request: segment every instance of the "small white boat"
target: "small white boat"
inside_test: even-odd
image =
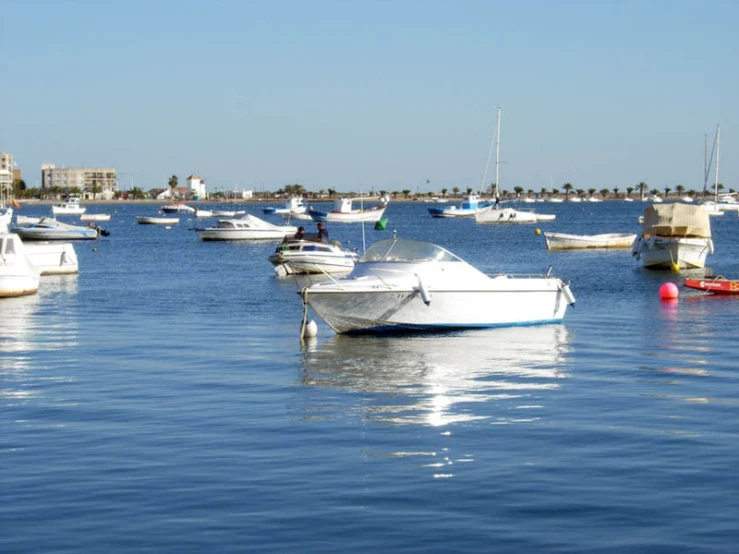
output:
[[[702,207],[679,203],[652,205],[645,209],[641,234],[633,244],[632,255],[647,269],[670,269],[674,270],[704,268],[707,254],[715,252],[711,236],[710,216]]]
[[[291,197],[281,208],[271,207],[263,208],[263,213],[268,215],[277,214],[285,214],[293,212],[298,213],[305,213],[307,209],[305,199],[301,197]]]
[[[635,234],[618,233],[587,235],[580,235],[550,232],[545,232],[544,235],[548,251],[549,250],[582,249],[611,249],[630,248],[638,236]]]
[[[14,233],[0,233],[0,297],[8,297],[21,296],[36,293],[38,289],[40,280],[40,271],[29,260],[26,254],[25,246],[18,235]]]
[[[160,210],[165,213],[194,214],[196,211],[196,209],[186,204],[182,203],[173,203],[161,207]]]
[[[490,203],[486,201],[481,201],[479,195],[473,193],[468,195],[463,196],[459,205],[455,205],[437,208],[428,208],[429,214],[435,218],[474,218],[478,210],[490,207]]]
[[[174,225],[179,223],[179,217],[147,216],[137,216],[136,220],[138,224],[151,225]]]
[[[475,215],[475,219],[477,223],[486,224],[524,224],[555,220],[556,215],[540,214],[532,211],[518,210],[511,208],[487,208],[489,209],[479,210]]]
[[[386,203],[366,209],[353,209],[352,204],[352,199],[346,198],[335,200],[334,208],[332,211],[324,212],[309,208],[308,212],[312,219],[316,221],[321,221],[341,223],[362,222],[376,222],[381,219],[387,207]]]
[[[80,216],[80,221],[109,221],[112,215],[103,213],[97,213],[93,214],[89,213]]]
[[[429,201],[432,203],[447,203],[448,201],[448,199],[439,197],[437,196],[432,196]]]
[[[80,199],[77,197],[71,196],[61,203],[52,205],[52,215],[80,215],[86,212],[86,208],[80,205]]]
[[[302,300],[337,333],[384,333],[416,331],[440,331],[562,322],[567,307],[575,301],[568,284],[549,274],[538,276],[486,275],[446,249],[430,243],[405,239],[393,238],[374,243],[360,259],[351,273],[342,278],[310,285],[301,290]]]
[[[96,226],[77,226],[61,222],[53,218],[47,217],[42,217],[37,223],[25,226],[15,226],[14,231],[24,240],[93,240],[106,233]]]
[[[245,214],[245,210],[237,210],[233,211],[225,210],[213,210],[210,212],[212,217],[232,218],[236,216]]]
[[[313,221],[313,218],[308,211],[304,212],[292,212],[284,213],[280,214],[283,220],[290,221],[290,220],[309,221]]]
[[[275,225],[247,213],[241,218],[219,220],[215,226],[206,228],[196,228],[195,230],[201,239],[207,241],[264,240],[284,239],[285,236],[292,235],[297,232],[297,227],[289,225]]]
[[[25,244],[27,259],[40,271],[41,275],[64,274],[75,274],[79,272],[78,259],[72,243],[56,242],[42,242],[29,242]]]
[[[278,246],[273,254],[268,257],[269,261],[275,266],[275,271],[279,275],[334,273],[346,273],[353,269],[359,256],[356,252],[343,249],[339,243],[335,241],[328,243],[311,240],[290,240]]]

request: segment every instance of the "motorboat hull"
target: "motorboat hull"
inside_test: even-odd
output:
[[[10,297],[21,296],[36,293],[39,287],[40,271],[28,259],[25,246],[18,235],[13,233],[1,233],[0,238],[0,297]]]
[[[167,213],[194,214],[196,211],[196,209],[192,207],[185,204],[170,204],[163,206],[160,208],[163,213]]]
[[[282,240],[284,237],[296,233],[296,227],[291,227],[284,230],[263,230],[259,229],[255,230],[241,229],[224,229],[212,228],[197,230],[198,236],[204,241],[237,241],[260,240]]]
[[[638,236],[635,234],[609,234],[587,235],[577,235],[561,233],[546,233],[545,231],[544,236],[548,250],[587,249],[621,249],[630,248]]]
[[[529,224],[539,222],[539,217],[535,212],[529,211],[516,210],[512,208],[492,208],[478,211],[475,217],[477,223],[494,224]]]
[[[306,240],[302,241],[291,241],[278,247],[275,253],[268,257],[269,261],[275,266],[279,275],[283,270],[286,275],[301,274],[327,274],[346,273],[352,270],[356,263],[358,256],[356,252],[344,250],[337,244],[332,244]]]
[[[112,218],[110,214],[85,214],[80,217],[80,221],[108,221]]]
[[[707,255],[713,252],[713,244],[711,238],[691,238],[654,236],[649,238],[641,237],[635,242],[632,248],[632,253],[636,259],[640,261],[645,268],[658,270],[663,269],[697,269],[704,268]]]
[[[40,271],[41,275],[64,274],[75,274],[79,272],[78,259],[73,244],[69,243],[49,242],[34,242],[25,244],[26,255],[30,262]]]
[[[527,279],[524,288],[520,283],[498,289],[457,291],[429,290],[430,302],[425,302],[421,290],[416,288],[383,290],[333,290],[329,292],[308,291],[306,299],[311,308],[337,333],[381,333],[409,331],[437,331],[462,329],[533,325],[562,322],[567,307],[571,302],[564,291],[565,285],[557,278]]]

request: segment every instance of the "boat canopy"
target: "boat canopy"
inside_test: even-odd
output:
[[[462,260],[447,250],[439,246],[426,242],[404,239],[393,238],[379,241],[370,246],[370,247],[358,262],[419,262],[438,261],[449,262]]]
[[[645,209],[644,218],[642,229],[644,235],[677,236],[682,237],[711,238],[710,216],[704,208],[680,203],[651,205]]]

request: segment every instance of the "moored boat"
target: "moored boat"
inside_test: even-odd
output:
[[[25,226],[15,226],[14,231],[24,240],[93,240],[98,238],[102,234],[106,234],[100,228],[92,224],[89,226],[77,226],[65,223],[49,217],[43,217],[36,223]]]
[[[174,225],[179,223],[179,217],[145,216],[137,216],[136,220],[138,224],[151,225]]]
[[[443,331],[460,329],[542,324],[562,321],[568,305],[575,303],[568,284],[549,274],[539,276],[487,275],[439,245],[413,240],[393,238],[374,243],[360,259],[350,274],[340,279],[314,284],[304,288],[301,293],[304,302],[337,333],[377,333],[419,331]]]
[[[80,221],[109,221],[112,215],[103,213],[97,213],[93,214],[89,213],[80,216]]]
[[[274,253],[267,258],[274,265],[277,273],[289,275],[295,274],[344,273],[352,271],[359,256],[355,251],[346,250],[341,247],[340,243],[334,241],[327,243],[314,240],[289,240],[277,247]]]
[[[581,235],[551,232],[545,232],[544,235],[548,251],[549,250],[582,249],[611,249],[630,248],[637,237],[637,234],[619,233],[614,233],[590,235]]]
[[[25,244],[26,254],[29,261],[40,271],[41,275],[74,274],[79,273],[78,259],[74,247],[72,243],[39,241],[41,242],[30,242]]]
[[[160,208],[162,212],[170,214],[174,213],[185,214],[194,214],[196,211],[196,209],[184,203],[170,203],[172,204],[165,205]]]
[[[653,205],[645,209],[641,233],[632,245],[632,254],[647,269],[671,269],[675,270],[703,268],[708,254],[714,251],[711,235],[710,217],[702,207],[681,203],[670,203]]]
[[[297,213],[305,213],[307,209],[305,199],[301,197],[291,197],[281,208],[271,207],[267,207],[263,208],[263,213],[267,215],[278,214],[287,214],[292,212]]]
[[[474,218],[477,211],[484,208],[490,207],[490,203],[486,201],[481,201],[478,194],[472,193],[462,197],[461,201],[458,205],[454,205],[436,208],[427,208],[430,215],[435,218]]]
[[[282,239],[286,236],[296,234],[297,227],[289,225],[275,225],[247,213],[242,218],[230,219],[221,219],[214,226],[206,228],[196,228],[195,230],[200,238],[205,241],[265,240]]]
[[[739,295],[739,279],[728,279],[722,276],[717,276],[715,277],[706,277],[702,279],[686,279],[685,284],[686,287],[703,291],[715,294],[726,295]]]
[[[383,202],[381,205],[370,208],[354,209],[352,205],[352,199],[346,198],[342,198],[335,201],[334,207],[333,211],[325,212],[309,209],[308,212],[312,219],[316,221],[322,221],[342,223],[361,222],[376,222],[381,219],[387,207],[387,203]]]
[[[40,276],[40,271],[31,263],[26,254],[25,246],[19,236],[14,233],[0,233],[0,297],[11,297],[32,294],[38,291]]]
[[[56,216],[59,215],[80,215],[85,213],[86,208],[80,205],[80,199],[75,196],[70,196],[60,203],[52,205],[52,214]]]

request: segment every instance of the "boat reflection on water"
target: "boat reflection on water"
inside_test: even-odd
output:
[[[491,329],[440,335],[374,336],[335,336],[324,342],[307,345],[304,358],[304,385],[347,389],[367,396],[363,405],[363,417],[398,424],[441,426],[458,422],[489,419],[496,423],[510,423],[530,419],[542,401],[542,392],[559,388],[566,369],[569,350],[569,333],[563,325]],[[531,409],[524,415],[523,408]]]

